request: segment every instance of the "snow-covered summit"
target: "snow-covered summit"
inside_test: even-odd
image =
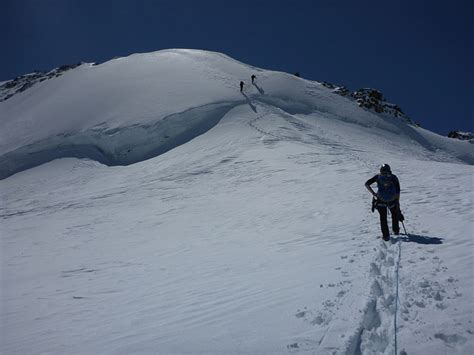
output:
[[[0,178],[4,178],[14,173],[60,157],[84,157],[93,159],[108,165],[126,165],[158,155],[201,134],[216,124],[230,109],[244,103],[261,102],[287,112],[304,114],[318,113],[366,127],[373,127],[402,135],[402,139],[414,140],[432,150],[446,147],[440,136],[427,143],[425,136],[433,134],[360,108],[355,101],[336,95],[329,89],[317,82],[305,80],[285,73],[264,70],[247,65],[222,54],[200,50],[172,49],[114,59],[100,65],[84,64],[47,80],[40,80],[34,85],[0,102]],[[456,146],[452,141],[448,148],[455,157],[472,163],[472,151],[466,152],[462,145]],[[242,79],[245,83],[243,92],[239,92],[239,83]],[[249,78],[253,73],[258,77],[253,85]],[[14,85],[12,80],[2,86]]]

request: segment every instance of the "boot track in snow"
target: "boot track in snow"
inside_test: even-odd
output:
[[[377,252],[374,260],[370,265],[370,276],[372,280],[370,288],[369,298],[363,311],[363,317],[360,326],[350,340],[345,353],[346,355],[369,354],[398,354],[397,323],[397,318],[399,298],[399,269],[401,258],[401,244],[399,240],[397,243],[389,246],[384,242],[382,242],[380,248]]]

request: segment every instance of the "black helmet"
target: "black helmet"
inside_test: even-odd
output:
[[[380,172],[381,174],[386,173],[391,173],[391,169],[389,165],[387,164],[383,164],[380,168]]]

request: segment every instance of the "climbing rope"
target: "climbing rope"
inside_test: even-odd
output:
[[[395,300],[395,304],[394,325],[394,354],[397,355],[398,351],[397,326],[397,319],[399,300],[399,269],[401,258],[401,242],[402,241],[398,240],[398,258],[396,267],[395,271],[396,275],[396,285]]]

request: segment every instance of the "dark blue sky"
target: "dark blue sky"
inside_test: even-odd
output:
[[[197,48],[223,52],[239,60],[259,67],[290,72],[301,72],[303,77],[347,86],[352,90],[363,87],[379,88],[389,101],[399,104],[405,112],[424,127],[444,135],[453,129],[474,131],[473,102],[473,28],[474,2],[466,0],[437,1],[301,0],[288,1],[264,0],[65,0],[0,0],[0,82],[34,70],[48,70],[60,65],[82,61],[101,62],[113,57],[168,48]]]

